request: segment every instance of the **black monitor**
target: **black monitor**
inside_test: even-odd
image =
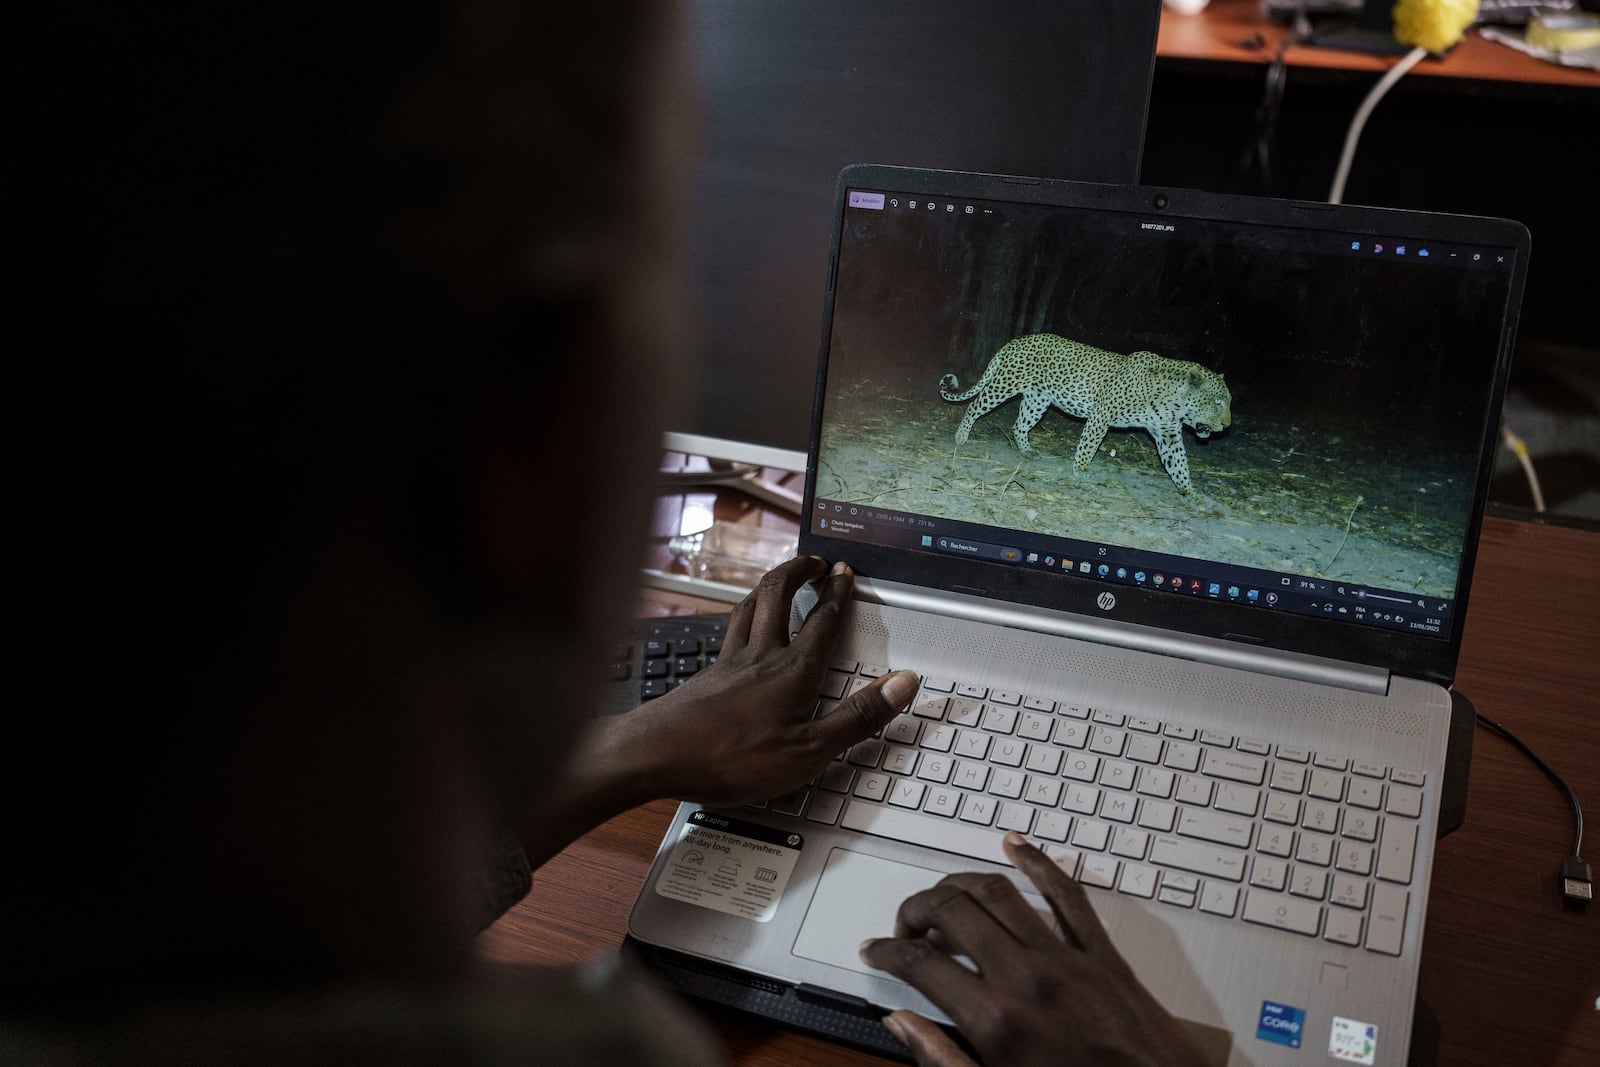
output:
[[[810,425],[835,181],[843,165],[864,162],[1127,183],[1138,179],[1161,0],[848,0],[692,0],[690,7],[702,99],[703,149],[695,186],[692,251],[701,359],[697,409],[668,415],[669,431],[803,452]]]

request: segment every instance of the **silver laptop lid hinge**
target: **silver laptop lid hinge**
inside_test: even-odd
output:
[[[1095,619],[955,592],[934,592],[898,583],[857,577],[854,596],[863,601],[1004,626],[1188,660],[1380,696],[1388,693],[1390,674],[1386,669],[1193,635],[1181,634],[1109,619]]]

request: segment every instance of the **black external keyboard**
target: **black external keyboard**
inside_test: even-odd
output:
[[[663,695],[715,661],[721,651],[730,615],[722,614],[635,619],[613,650],[608,670],[609,682],[602,712],[616,714],[631,710],[644,702]]]

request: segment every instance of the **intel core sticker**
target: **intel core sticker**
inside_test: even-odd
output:
[[[1334,1015],[1330,1035],[1328,1053],[1332,1058],[1371,1066],[1375,1061],[1377,1026]]]
[[[692,813],[654,885],[658,895],[759,922],[770,921],[792,873],[804,840],[800,835],[703,811]]]
[[[1289,1046],[1296,1049],[1300,1048],[1305,1016],[1303,1009],[1263,1000],[1256,1035],[1260,1039]]]

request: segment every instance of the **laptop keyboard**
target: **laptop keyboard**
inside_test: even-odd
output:
[[[1402,951],[1425,781],[1421,773],[1130,714],[1122,710],[1056,700],[928,676],[912,706],[873,737],[842,753],[812,783],[758,806],[778,813],[1004,864],[1000,840],[1007,829],[1023,833],[1084,885],[1390,955]],[[890,668],[845,661],[828,670],[819,715]]]

